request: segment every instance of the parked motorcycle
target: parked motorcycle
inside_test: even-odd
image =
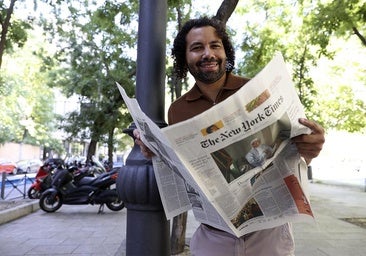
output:
[[[47,159],[41,167],[39,168],[37,173],[35,177],[35,180],[31,185],[27,192],[28,198],[33,199],[39,199],[42,193],[47,189],[51,187],[52,179],[53,174],[54,174],[57,169],[58,168],[62,168],[63,164],[63,163],[62,159]]]
[[[52,158],[46,160],[44,164],[40,167],[35,177],[35,181],[31,185],[27,192],[28,198],[33,199],[39,199],[42,193],[47,189],[51,187],[52,179],[53,176],[57,170],[65,168],[65,162],[61,159],[56,159]],[[78,168],[76,169],[74,168],[75,179],[80,179],[86,176],[95,177],[107,171],[98,162],[94,163],[95,159],[94,157],[93,160],[84,167],[78,164]],[[75,167],[75,165],[71,167]]]
[[[117,171],[104,172],[96,177],[91,177],[87,175],[87,172],[81,172],[75,167],[71,167],[68,169],[57,170],[52,182],[52,187],[43,192],[40,198],[39,203],[41,209],[46,212],[56,212],[63,204],[76,205],[93,204],[98,204],[100,205],[98,213],[102,213],[105,205],[112,211],[121,211],[124,207],[124,203],[118,196],[115,186],[118,173]]]

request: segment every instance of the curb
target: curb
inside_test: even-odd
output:
[[[6,223],[24,216],[29,214],[38,210],[39,208],[38,200],[35,201],[26,203],[13,208],[7,209],[3,211],[0,212],[0,225]]]
[[[309,182],[314,183],[326,185],[331,185],[339,187],[343,187],[348,188],[355,189],[359,190],[363,192],[366,192],[366,177],[365,179],[365,183],[363,184],[353,184],[342,181],[330,180],[320,179],[314,178],[311,180],[309,180]]]

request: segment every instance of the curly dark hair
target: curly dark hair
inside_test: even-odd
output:
[[[182,79],[187,76],[188,68],[186,60],[186,37],[192,28],[198,28],[208,26],[214,27],[218,36],[222,41],[225,51],[227,58],[226,71],[230,72],[233,70],[235,62],[235,51],[231,43],[224,24],[220,21],[218,19],[205,17],[203,17],[196,19],[192,19],[186,22],[175,38],[172,50],[172,56],[174,60],[174,72],[178,78]]]

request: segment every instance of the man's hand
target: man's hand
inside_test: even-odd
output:
[[[305,158],[306,163],[309,164],[313,158],[317,157],[322,149],[323,145],[325,141],[325,135],[324,137],[325,132],[322,126],[313,121],[308,120],[304,118],[300,118],[299,121],[302,124],[311,129],[312,132],[309,134],[305,134],[294,137],[292,140],[296,145],[299,152],[301,156]]]
[[[139,146],[140,146],[141,153],[143,154],[145,158],[151,159],[151,158],[156,155],[141,141],[140,133],[138,129],[134,129],[133,132],[134,137],[135,139],[135,143]]]

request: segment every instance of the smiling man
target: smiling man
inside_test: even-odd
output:
[[[175,39],[172,54],[175,60],[174,67],[175,72],[178,78],[185,78],[188,70],[195,79],[195,85],[190,91],[175,101],[168,110],[168,120],[169,124],[177,123],[192,117],[204,111],[235,93],[238,89],[246,83],[249,79],[233,75],[231,72],[234,66],[235,56],[233,47],[223,26],[216,21],[208,18],[201,18],[203,19],[191,20],[187,22]]]
[[[174,59],[174,71],[178,78],[186,78],[188,70],[195,79],[195,83],[191,90],[172,103],[168,111],[168,124],[174,124],[193,117],[208,109],[227,98],[236,92],[249,81],[249,79],[232,74],[235,56],[233,47],[225,30],[225,26],[217,20],[204,17],[198,19],[190,20],[186,23],[176,37],[172,51]],[[282,256],[294,255],[294,241],[290,223],[273,228],[254,232],[239,238],[233,235],[202,223],[193,235],[190,244],[191,254],[197,256],[224,256],[234,255],[257,256],[261,255]],[[303,135],[293,138],[299,152],[308,164],[315,157],[320,153],[324,140],[324,129],[315,122],[304,119],[298,121],[311,129],[312,133],[307,135]],[[151,157],[152,153],[140,140],[139,132],[135,130],[135,143],[141,146],[141,151],[145,157]]]

